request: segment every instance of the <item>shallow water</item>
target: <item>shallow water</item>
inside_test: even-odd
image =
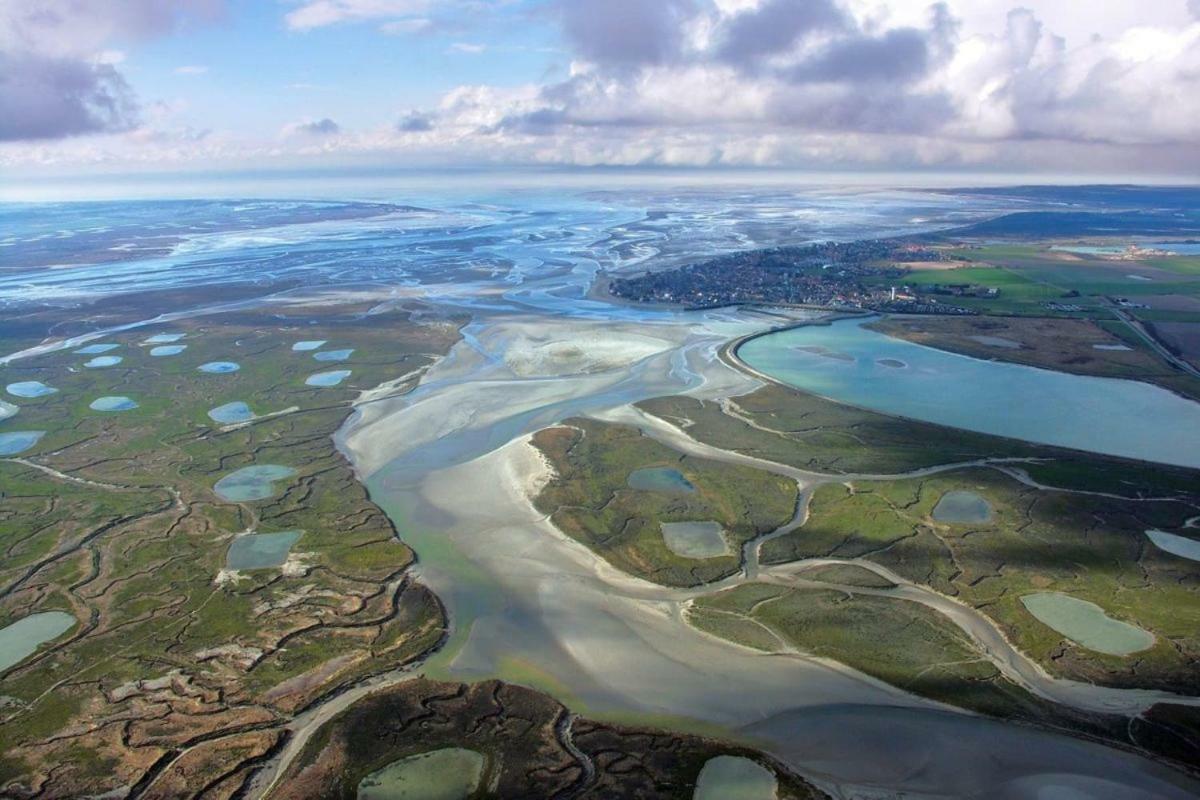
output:
[[[306,385],[317,387],[333,387],[337,386],[347,377],[352,374],[352,370],[337,370],[327,372],[317,373],[309,376],[305,381]]]
[[[331,362],[346,361],[355,352],[353,348],[348,349],[333,350],[318,352],[313,355],[314,360],[324,362]]]
[[[975,492],[958,490],[945,493],[935,506],[932,512],[933,518],[938,521],[954,524],[986,523],[992,519],[992,509],[987,500]]]
[[[1193,539],[1157,530],[1148,530],[1146,534],[1156,547],[1170,554],[1195,561],[1200,561],[1200,541]]]
[[[677,555],[688,558],[701,559],[711,558],[729,554],[731,550],[724,536],[724,530],[720,523],[713,521],[661,523],[661,529],[664,541],[669,549]]]
[[[1122,344],[1094,344],[1093,349],[1104,351],[1126,352],[1132,350],[1132,348]]]
[[[880,412],[966,429],[1077,449],[1200,468],[1200,405],[1156,386],[1133,381],[1073,375],[1006,363],[981,360],[917,345],[864,328],[864,319],[847,319],[825,326],[812,326],[779,332],[748,341],[737,354],[750,366],[782,382],[825,397]],[[855,364],[838,363],[797,350],[800,345],[826,346],[858,356]],[[881,357],[907,361],[910,369],[894,370],[877,365]]]
[[[91,368],[102,368],[114,366],[120,364],[124,359],[119,356],[100,356],[91,359],[83,364],[84,367]]]
[[[288,466],[266,464],[246,467],[238,470],[220,479],[214,486],[215,493],[224,500],[231,502],[241,502],[263,500],[278,494],[278,490],[274,483],[296,475],[296,470]]]
[[[301,352],[317,350],[326,343],[326,340],[307,340],[305,341],[300,341],[293,344],[291,349],[294,351]]]
[[[208,412],[208,416],[215,421],[224,424],[231,424],[249,421],[255,418],[255,414],[245,402],[235,401],[213,408]]]
[[[20,431],[16,432],[0,433],[0,456],[9,456],[16,455],[34,446],[44,435],[46,431]]]
[[[1020,601],[1037,619],[1083,647],[1111,655],[1127,655],[1147,649],[1154,644],[1154,636],[1149,632],[1130,624],[1109,617],[1101,607],[1093,603],[1058,592],[1046,592],[1023,596]]]
[[[163,333],[154,335],[144,340],[142,344],[170,344],[179,341],[187,335],[183,333]]]
[[[749,759],[733,756],[718,756],[706,762],[700,772],[693,796],[694,800],[774,800],[777,796],[777,780],[771,771]]]
[[[484,756],[474,751],[460,748],[446,748],[401,759],[363,778],[358,787],[357,800],[464,800],[478,790],[486,763]]]
[[[258,533],[241,535],[234,539],[227,553],[226,565],[229,569],[242,570],[268,569],[282,565],[287,559],[290,549],[300,537],[302,532],[297,530],[269,533]]]
[[[82,355],[96,355],[106,353],[121,346],[116,343],[97,343],[95,344],[90,344],[75,350],[74,353]]]
[[[137,402],[128,397],[122,396],[104,396],[93,401],[89,406],[92,410],[106,412],[115,412],[131,410],[138,408],[139,406]]]
[[[20,407],[2,400],[0,400],[0,422],[15,416],[19,413]]]
[[[882,366],[893,369],[902,369],[908,366],[906,363],[897,359],[885,358],[877,360],[877,363]]]
[[[164,357],[173,356],[182,353],[187,349],[187,345],[166,345],[154,347],[149,351],[150,356],[155,357]]]
[[[0,630],[0,672],[18,663],[35,652],[40,645],[56,638],[71,629],[77,622],[76,618],[70,614],[58,610],[32,614],[16,621]]]
[[[210,362],[200,365],[197,369],[203,372],[213,374],[224,374],[236,372],[240,369],[240,365],[234,362],[222,361]]]
[[[675,469],[666,467],[653,467],[635,470],[628,476],[627,483],[629,487],[637,490],[672,493],[695,493],[695,487],[682,473]]]
[[[58,392],[58,389],[49,386],[38,381],[22,381],[6,385],[6,390],[11,394],[18,397],[27,398],[36,398],[50,395]]]

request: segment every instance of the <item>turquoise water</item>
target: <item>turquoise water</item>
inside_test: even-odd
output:
[[[695,488],[682,473],[675,469],[664,467],[637,469],[628,476],[627,482],[630,488],[645,491],[685,493],[693,493]]]
[[[952,491],[944,494],[933,509],[932,515],[935,520],[953,524],[985,523],[992,519],[992,509],[987,500],[974,492],[968,491]]]
[[[292,347],[293,351],[301,352],[317,350],[326,343],[326,340],[307,340],[296,342]]]
[[[417,755],[399,760],[363,778],[357,789],[357,800],[465,800],[479,789],[486,763],[485,757],[475,751],[458,748],[447,748]]]
[[[30,615],[0,629],[0,671],[7,669],[34,653],[41,644],[51,641],[66,632],[76,624],[76,617],[58,610]]]
[[[165,333],[154,335],[144,340],[142,344],[168,344],[176,342],[184,338],[186,334],[180,333]]]
[[[674,553],[685,558],[704,559],[727,555],[730,549],[724,537],[724,530],[720,523],[713,521],[690,521],[685,522],[661,523],[661,530],[665,544]]]
[[[124,359],[119,356],[100,356],[91,359],[83,364],[88,368],[101,368],[113,366],[120,364]]]
[[[6,390],[12,395],[24,398],[36,398],[53,394],[59,390],[37,381],[22,381],[7,385]]]
[[[215,421],[224,424],[230,424],[248,421],[255,417],[254,413],[245,402],[235,401],[213,408],[208,412],[208,416]]]
[[[327,372],[317,373],[309,376],[305,381],[306,385],[318,387],[334,387],[338,385],[347,377],[352,374],[352,370],[337,370]]]
[[[243,502],[267,499],[278,493],[274,482],[290,478],[296,474],[296,470],[286,466],[266,464],[242,468],[220,479],[214,486],[215,493],[224,500],[232,502]]]
[[[0,433],[0,456],[10,456],[18,454],[34,446],[44,435],[46,431],[17,431],[19,432]]]
[[[285,562],[292,546],[300,537],[302,532],[297,530],[271,533],[258,533],[239,536],[232,542],[227,555],[227,567],[236,570],[246,570],[267,569],[280,566]]]
[[[847,319],[829,325],[798,328],[753,339],[739,348],[738,355],[750,366],[782,382],[837,401],[885,413],[971,430],[1101,453],[1200,468],[1200,405],[1161,388],[1140,382],[1073,375],[1006,363],[980,360],[913,344],[862,327],[864,319]],[[854,361],[839,361],[806,352],[801,347],[817,347],[854,356]],[[878,359],[903,360],[909,368],[900,370],[878,365]]]
[[[75,354],[86,355],[96,355],[106,353],[121,346],[116,343],[97,343],[85,346],[75,350]]]
[[[1160,242],[1146,243],[1142,242],[1137,245],[1144,250],[1162,250],[1181,255],[1200,255],[1200,243],[1166,242]],[[1053,246],[1051,250],[1087,255],[1119,255],[1127,252],[1127,246]]]
[[[92,402],[89,407],[93,410],[107,412],[123,411],[132,410],[138,408],[138,403],[128,397],[122,396],[104,396]]]
[[[693,796],[694,800],[774,800],[777,796],[777,780],[772,772],[754,761],[745,758],[732,756],[718,756],[706,762],[699,775]]]
[[[1109,617],[1101,607],[1093,603],[1058,592],[1045,592],[1022,597],[1021,602],[1038,620],[1085,648],[1111,655],[1127,655],[1147,649],[1154,644],[1154,637],[1151,633],[1133,625]]]
[[[314,360],[324,362],[330,362],[345,361],[354,353],[354,349],[343,349],[339,350],[334,350],[318,352],[313,355]]]
[[[14,416],[19,412],[20,408],[19,406],[0,400],[0,421],[8,419]]]
[[[213,374],[225,374],[239,371],[241,366],[234,362],[221,361],[215,362],[208,362],[196,368],[203,372]]]
[[[1155,530],[1147,530],[1146,534],[1157,548],[1176,556],[1195,561],[1200,561],[1200,541],[1177,535]]]
[[[187,345],[167,345],[154,347],[148,353],[153,357],[164,357],[173,356],[183,352],[187,349]]]

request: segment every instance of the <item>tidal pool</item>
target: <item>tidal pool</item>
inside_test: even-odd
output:
[[[59,611],[52,611],[32,614],[0,629],[0,671],[7,669],[23,660],[36,651],[39,646],[56,638],[74,626],[77,621],[73,615]]]
[[[910,343],[862,327],[869,319],[846,319],[827,326],[812,326],[782,331],[748,341],[737,352],[749,366],[781,382],[833,400],[892,415],[1035,442],[1183,466],[1200,467],[1200,405],[1162,388],[1141,382],[1067,374],[1027,366],[972,358]],[[801,353],[795,347],[804,344],[827,346],[859,357],[852,366]],[[906,361],[910,368],[896,371],[876,364],[881,357]]]
[[[154,347],[149,351],[150,356],[155,357],[165,357],[177,355],[181,353],[187,349],[187,345],[166,345]]]
[[[897,359],[884,358],[882,359],[876,359],[878,364],[885,367],[895,369],[902,369],[908,366],[906,363]]]
[[[235,401],[213,408],[208,412],[208,416],[215,421],[224,424],[230,424],[244,422],[254,419],[255,415],[245,402]]]
[[[313,357],[315,360],[323,362],[331,362],[346,361],[354,352],[354,348],[349,349],[333,350],[314,353]]]
[[[327,372],[317,373],[309,376],[305,381],[306,385],[317,387],[333,387],[337,386],[347,377],[352,374],[352,370],[337,370]]]
[[[91,368],[102,368],[114,366],[120,364],[124,359],[119,356],[100,356],[91,359],[83,364],[84,367]]]
[[[17,431],[19,432],[0,433],[0,456],[9,456],[18,454],[34,446],[44,435],[46,431]]]
[[[227,567],[236,570],[252,570],[273,568],[282,565],[286,560],[291,547],[300,538],[302,531],[295,530],[270,533],[258,533],[241,535],[234,539],[227,553]]]
[[[306,341],[299,341],[292,345],[292,351],[303,352],[317,350],[325,344],[327,340],[308,340]]]
[[[635,470],[627,477],[627,485],[635,490],[674,493],[695,493],[695,487],[682,473],[675,469],[666,467],[653,467]]]
[[[703,559],[726,555],[731,551],[724,537],[724,528],[716,521],[693,521],[688,522],[661,523],[661,530],[664,541],[669,549],[676,554],[686,558]]]
[[[1023,596],[1020,601],[1037,619],[1064,636],[1085,648],[1110,655],[1127,655],[1147,649],[1153,645],[1155,640],[1153,634],[1136,626],[1109,617],[1101,606],[1059,592],[1045,592]]]
[[[106,412],[112,412],[132,410],[139,407],[138,403],[128,397],[122,396],[104,396],[93,401],[89,406],[92,410]]]
[[[363,778],[358,787],[357,800],[464,800],[476,792],[482,780],[486,761],[483,755],[474,751],[460,748],[446,748],[401,759]]]
[[[936,521],[955,524],[985,523],[992,519],[992,509],[987,500],[975,492],[962,490],[948,492],[943,495],[933,509],[932,516]]]
[[[164,333],[155,335],[143,340],[143,344],[170,344],[183,339],[186,334],[182,333]]]
[[[777,796],[777,782],[774,774],[763,766],[747,758],[732,756],[718,756],[707,761],[701,770],[693,796],[694,800],[774,800]]]
[[[275,482],[294,476],[297,470],[287,466],[266,464],[246,467],[238,470],[220,479],[214,486],[215,493],[224,500],[234,502],[256,501],[269,498],[276,494]]]
[[[1120,352],[1125,351],[1131,351],[1132,348],[1122,344],[1094,344],[1092,349],[1103,351],[1116,351]]]
[[[197,369],[203,372],[213,374],[223,374],[232,373],[240,370],[240,365],[234,362],[222,361],[210,362],[200,365]]]
[[[1149,530],[1145,533],[1155,546],[1164,551],[1176,556],[1200,562],[1200,541],[1177,535],[1155,530]]]
[[[37,398],[57,393],[58,389],[49,386],[38,381],[23,381],[10,384],[5,388],[9,393],[15,396],[25,398]]]
[[[121,346],[116,343],[98,343],[88,345],[75,350],[75,354],[86,355],[96,355],[106,353]]]
[[[20,408],[19,406],[0,400],[0,421],[8,419],[14,416],[19,412]]]

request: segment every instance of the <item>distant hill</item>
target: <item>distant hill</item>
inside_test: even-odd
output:
[[[1042,211],[1013,213],[946,232],[954,237],[1001,236],[1039,238],[1055,236],[1178,236],[1200,234],[1200,212],[1170,211],[1126,211],[1122,212]]]

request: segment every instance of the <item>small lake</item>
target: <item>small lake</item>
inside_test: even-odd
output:
[[[232,502],[243,502],[267,499],[278,493],[274,483],[296,475],[296,470],[286,466],[268,464],[251,466],[240,469],[220,479],[214,486],[215,493],[224,500]]]
[[[89,406],[92,410],[104,412],[116,412],[132,410],[139,407],[137,402],[128,397],[122,396],[104,396],[93,401]]]
[[[283,564],[286,560],[291,548],[303,533],[297,530],[271,533],[258,533],[241,535],[234,539],[227,553],[227,567],[236,570],[251,570],[275,568]]]
[[[2,400],[0,400],[0,422],[15,416],[19,412],[20,407]]]
[[[1137,244],[1140,249],[1147,250],[1160,250],[1182,255],[1200,255],[1200,243],[1188,242],[1158,242],[1146,243],[1142,242]],[[1128,246],[1052,246],[1050,250],[1085,255],[1121,255],[1127,252]]]
[[[97,343],[84,346],[74,351],[78,355],[96,355],[106,353],[119,347],[120,345],[116,343]]]
[[[447,748],[401,759],[363,778],[358,787],[357,800],[464,800],[476,792],[482,781],[486,760],[482,754],[461,748]]]
[[[750,366],[784,383],[827,398],[876,411],[964,429],[1095,452],[1200,468],[1200,405],[1156,386],[1134,381],[1074,375],[1001,362],[976,359],[910,343],[863,327],[864,319],[846,319],[827,326],[809,326],[775,333],[746,342],[737,353]],[[810,343],[858,356],[851,364],[805,353],[796,348]],[[905,361],[910,367],[901,371],[877,365],[882,357]]]
[[[346,378],[353,373],[351,370],[337,370],[327,372],[317,373],[309,376],[305,381],[306,385],[317,387],[333,387],[337,386]]]
[[[1173,555],[1195,561],[1200,561],[1200,541],[1177,535],[1155,530],[1147,530],[1146,535],[1157,548]]]
[[[215,421],[224,424],[231,424],[249,421],[255,418],[255,414],[245,402],[235,401],[213,408],[208,412],[208,416]]]
[[[777,796],[777,780],[772,772],[756,762],[746,758],[731,756],[718,756],[707,761],[701,770],[693,796],[694,800],[774,800]]]
[[[704,559],[726,555],[731,552],[724,535],[724,528],[720,523],[713,521],[692,521],[686,522],[661,523],[661,530],[664,541],[669,549],[677,555],[687,558]]]
[[[150,356],[155,357],[167,357],[177,355],[183,352],[187,349],[187,345],[165,345],[151,348],[149,352]]]
[[[186,334],[182,333],[163,333],[154,335],[144,340],[143,344],[153,345],[158,344],[170,344],[182,340]]]
[[[39,646],[56,638],[71,629],[78,622],[73,615],[59,611],[51,611],[29,615],[5,627],[0,630],[0,671],[8,669],[34,653]]]
[[[992,519],[992,509],[987,500],[975,492],[959,490],[945,493],[934,507],[932,515],[936,521],[954,524],[986,523]]]
[[[118,365],[123,362],[123,357],[117,356],[99,356],[91,359],[82,365],[87,368],[104,368]]]
[[[0,456],[9,456],[16,455],[34,446],[44,435],[46,431],[17,431],[19,432],[0,433]]]
[[[321,362],[338,362],[347,360],[356,351],[352,348],[350,349],[333,350],[318,352],[313,355],[314,359]]]
[[[670,493],[692,493],[696,491],[694,486],[682,473],[675,469],[666,467],[654,467],[635,470],[627,477],[627,483],[629,487],[637,490]]]
[[[7,385],[6,390],[11,394],[18,397],[27,398],[36,398],[50,395],[58,392],[58,389],[49,386],[38,381],[22,381]]]
[[[326,344],[326,340],[309,340],[305,341],[299,341],[292,345],[292,350],[299,352],[314,351]]]
[[[1111,655],[1127,655],[1147,649],[1153,645],[1155,640],[1153,634],[1136,626],[1109,617],[1101,607],[1093,603],[1058,592],[1045,592],[1022,597],[1021,601],[1028,611],[1040,621],[1079,645],[1088,649]]]
[[[240,369],[240,365],[234,362],[222,361],[210,362],[200,365],[197,369],[200,371],[211,374],[224,374],[236,372]]]

